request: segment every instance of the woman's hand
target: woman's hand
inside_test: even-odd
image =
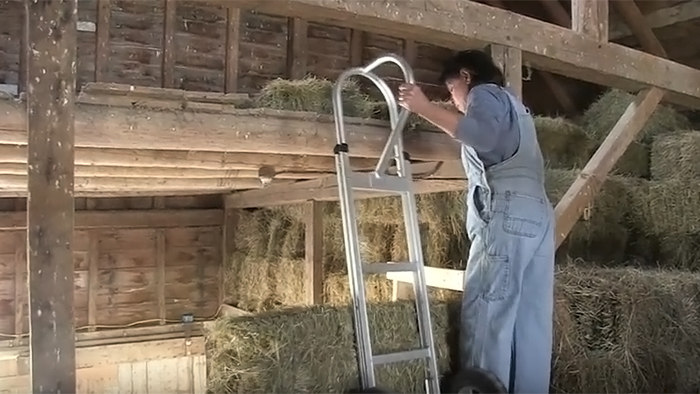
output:
[[[421,116],[431,104],[431,103],[422,91],[421,88],[416,85],[407,83],[399,86],[398,103],[399,105],[408,110]]]

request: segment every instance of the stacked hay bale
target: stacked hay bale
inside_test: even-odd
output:
[[[662,266],[672,265],[679,269],[700,270],[700,131],[682,131],[655,137],[652,143],[651,156],[651,179],[633,199],[636,209],[635,221],[641,232],[655,243],[658,264]]]
[[[558,252],[557,324],[554,384],[558,392],[688,392],[700,389],[695,369],[700,361],[697,296],[700,280],[694,274],[601,267],[627,264],[631,255],[640,256],[647,264],[662,261],[665,267],[692,268],[699,257],[691,246],[700,241],[700,222],[693,210],[695,195],[681,191],[700,171],[698,164],[686,160],[700,150],[700,134],[686,133],[679,139],[676,131],[684,125],[684,119],[663,106],[654,115],[578,223]],[[210,389],[214,392],[343,392],[357,383],[357,367],[354,351],[340,213],[337,203],[324,203],[325,306],[279,311],[282,307],[303,307],[304,226],[301,207],[291,206],[242,212],[235,253],[226,272],[228,295],[239,308],[265,313],[251,318],[220,319],[209,337],[211,368]],[[617,91],[610,91],[587,111],[580,125],[560,118],[536,117],[536,127],[547,165],[546,191],[555,205],[633,97]],[[426,265],[463,270],[469,245],[464,230],[465,205],[462,191],[418,196],[418,204]],[[364,200],[357,205],[364,261],[402,260],[407,251],[398,198]],[[368,297],[371,303],[378,352],[411,347],[411,305],[390,303],[391,283],[379,275],[367,279]],[[280,94],[272,83],[258,99],[255,105],[290,110],[329,113],[330,82],[311,79],[296,82],[276,81],[284,92],[298,91]],[[434,326],[444,372],[454,361],[457,292],[432,289]],[[419,392],[423,389],[415,364],[382,371],[379,381],[402,392]],[[347,116],[383,118],[382,105],[371,102],[352,83],[344,96]],[[572,256],[596,262],[593,268],[581,268],[581,261],[569,265]],[[425,124],[413,119],[411,128],[426,128]],[[305,95],[305,99],[289,99],[289,94]]]
[[[557,275],[556,332],[554,355],[555,366],[553,386],[561,393],[684,392],[696,392],[700,386],[700,378],[695,368],[700,362],[700,305],[696,297],[700,289],[700,277],[683,273],[591,268],[579,267],[561,269]],[[358,379],[351,312],[347,307],[316,306],[311,308],[271,312],[252,317],[219,319],[208,337],[211,361],[209,389],[218,393],[285,393],[289,392],[342,393],[357,386]],[[411,303],[382,303],[370,305],[374,351],[380,353],[415,348],[418,344],[415,328],[414,308]],[[457,319],[459,314],[458,299],[450,298],[443,301],[435,301],[431,309],[441,371],[447,372],[455,361]],[[399,392],[423,393],[422,372],[417,364],[407,363],[380,369],[378,383]]]
[[[617,163],[615,171],[623,174],[645,178],[649,177],[649,143],[654,137],[686,128],[689,124],[687,119],[671,108],[661,105],[652,115],[640,132],[637,137]],[[633,102],[635,97],[628,93],[615,89],[611,89],[604,94],[585,111],[582,120],[582,126],[598,147],[609,133],[629,105]]]

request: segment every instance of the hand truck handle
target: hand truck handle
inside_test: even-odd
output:
[[[379,57],[364,67],[356,67],[348,69],[340,75],[333,89],[332,101],[336,128],[336,138],[339,145],[345,144],[346,140],[342,100],[342,89],[345,83],[350,77],[357,76],[362,76],[370,80],[379,89],[387,104],[390,120],[392,130],[392,134],[404,128],[409,115],[407,110],[401,108],[401,112],[399,112],[399,106],[396,98],[385,81],[378,77],[373,71],[379,66],[386,63],[393,63],[399,66],[403,74],[406,83],[415,83],[415,79],[413,71],[411,67],[406,60],[395,54],[387,54]]]

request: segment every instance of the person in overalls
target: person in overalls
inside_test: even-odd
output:
[[[531,112],[504,87],[503,73],[487,53],[476,50],[458,52],[444,64],[441,81],[449,91],[455,106],[462,114],[452,112],[429,101],[418,86],[410,84],[400,85],[398,101],[401,106],[431,122],[460,143],[462,163],[468,180],[466,228],[471,242],[465,274],[464,292],[461,312],[460,365],[464,368],[480,368],[494,373],[510,393],[548,393],[550,385],[554,291],[555,225],[554,210],[546,195],[544,163]]]

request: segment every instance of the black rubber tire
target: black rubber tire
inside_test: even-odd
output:
[[[374,388],[362,389],[358,389],[350,391],[349,393],[360,394],[390,394],[393,392],[376,387],[372,387]]]
[[[477,368],[470,368],[460,372],[452,379],[449,390],[450,394],[507,394],[507,390],[501,381],[491,372]]]

